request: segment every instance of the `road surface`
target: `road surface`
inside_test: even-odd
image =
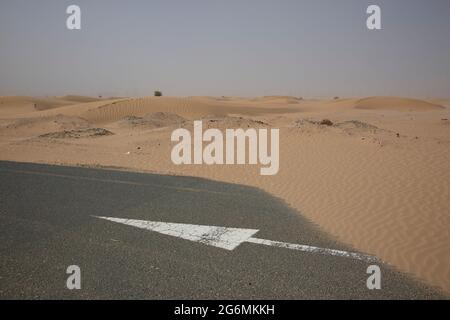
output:
[[[381,290],[369,290],[366,285],[369,262],[350,258],[299,251],[247,242],[229,250],[94,217],[96,216],[224,227],[258,229],[256,236],[262,239],[351,251],[355,250],[336,242],[278,199],[258,189],[195,178],[136,173],[123,171],[5,162],[0,162],[0,299],[39,299],[329,299],[352,299],[443,298],[439,292],[382,263],[377,263],[381,269]],[[66,268],[71,265],[78,265],[81,271],[81,290],[68,290]]]

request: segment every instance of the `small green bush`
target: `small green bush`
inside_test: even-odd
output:
[[[159,97],[162,96],[162,92],[160,91],[154,91],[154,95],[155,97]]]

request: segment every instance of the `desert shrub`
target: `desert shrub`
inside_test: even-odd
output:
[[[327,119],[323,119],[320,123],[320,125],[332,126],[333,124],[333,122],[331,120]]]
[[[154,91],[154,95],[155,97],[159,97],[162,96],[162,92],[160,91]]]

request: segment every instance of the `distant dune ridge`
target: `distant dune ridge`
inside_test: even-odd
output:
[[[27,113],[35,111],[39,111],[73,105],[80,103],[91,102],[96,101],[100,101],[101,99],[79,96],[71,95],[61,97],[52,97],[40,98],[21,96],[6,96],[0,97],[0,116],[10,114],[14,115],[23,113]]]
[[[0,159],[75,165],[101,165],[164,173],[196,176],[259,187],[279,197],[330,234],[362,251],[376,255],[387,262],[428,282],[450,292],[450,101],[444,99],[422,100],[394,97],[345,98],[335,99],[305,99],[287,96],[272,96],[251,98],[229,97],[158,97],[101,99],[70,95],[62,97],[43,98],[21,97],[0,97]],[[170,161],[171,143],[170,136],[173,129],[181,126],[191,129],[193,120],[203,119],[204,128],[280,128],[280,172],[275,176],[261,177],[257,166],[176,166]]]
[[[439,105],[427,102],[420,100],[403,98],[389,97],[372,97],[368,98],[361,99],[356,102],[355,107],[360,109],[379,110],[411,111],[427,111],[439,109],[443,109],[444,107]]]
[[[21,97],[0,97],[0,115],[16,115],[70,106],[83,105],[90,108],[79,108],[77,115],[96,122],[108,122],[117,121],[129,115],[140,116],[157,112],[167,112],[180,115],[201,116],[206,114],[222,116],[230,113],[251,115],[258,114],[295,112],[300,111],[302,106],[310,106],[316,104],[330,104],[339,105],[344,108],[351,108],[371,110],[420,111],[443,110],[444,106],[438,104],[415,99],[392,97],[371,97],[360,99],[316,100],[310,100],[289,96],[269,96],[253,98],[224,97],[220,98],[210,97],[189,97],[183,98],[169,97],[124,98],[102,99],[71,95],[61,97],[43,98]]]
[[[59,98],[62,100],[65,100],[71,102],[75,102],[80,103],[91,102],[99,101],[103,100],[100,98],[88,97],[84,96],[72,95],[67,95]]]

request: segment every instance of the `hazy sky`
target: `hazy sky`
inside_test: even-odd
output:
[[[57,95],[69,93],[89,95],[120,95],[135,96],[152,95],[154,90],[161,89],[165,95],[229,95],[252,96],[260,95],[337,96],[399,95],[421,97],[450,97],[450,0],[220,0],[135,0],[41,0],[37,1],[15,0],[0,0],[0,95]],[[366,9],[369,4],[378,4],[382,10],[382,31],[371,31],[366,28]],[[66,28],[66,7],[72,4],[80,5],[82,12],[82,30],[72,32]]]

